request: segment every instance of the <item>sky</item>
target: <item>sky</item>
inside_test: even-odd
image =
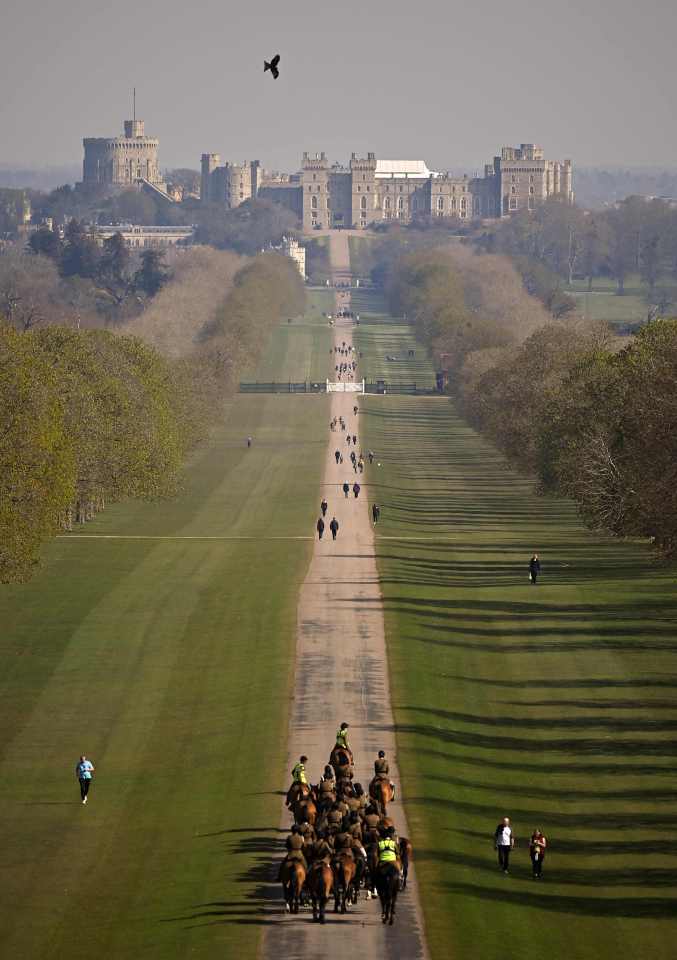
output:
[[[325,151],[330,159],[346,162],[352,152],[394,159],[424,159],[430,168],[480,170],[504,144],[540,143],[550,159],[571,157],[579,166],[649,164],[674,166],[677,161],[677,59],[673,50],[677,33],[677,4],[672,0],[510,0],[480,0],[464,5],[442,0],[303,0],[240,2],[209,0],[86,0],[3,0],[0,27],[0,164],[40,166],[82,162],[82,136],[115,136],[131,113],[131,90],[137,88],[137,117],[146,121],[146,133],[159,137],[161,167],[199,167],[201,152],[216,152],[225,160],[259,159],[267,169],[297,170],[304,150]],[[279,80],[263,73],[263,59],[281,53]]]

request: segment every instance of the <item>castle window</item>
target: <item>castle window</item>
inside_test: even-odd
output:
[[[511,182],[514,183],[516,182],[517,177],[513,174],[511,177]]]
[[[399,196],[398,201],[398,208],[400,211],[404,209],[404,198]]]
[[[514,195],[515,195],[517,191],[515,186],[512,186],[511,189],[511,194]]]
[[[441,215],[444,209],[444,201],[443,197],[439,196],[437,200],[437,207],[438,211]]]
[[[530,194],[533,195],[535,191],[533,186],[530,186],[529,191]]]
[[[386,210],[390,210],[391,206],[391,201],[389,197],[386,197],[385,200],[384,207]]]
[[[318,205],[317,200],[318,198],[314,195],[311,199],[311,209],[316,210]]]
[[[533,196],[529,196],[528,201],[528,209],[533,210],[535,205],[535,199]]]
[[[517,208],[517,199],[515,196],[511,196],[509,200],[509,209],[512,210],[516,210]]]
[[[313,174],[313,180],[315,181],[317,178],[316,174],[314,172]]]
[[[366,212],[367,204],[367,199],[364,195],[361,199],[361,209]]]
[[[366,187],[367,192],[370,192],[370,187],[368,184]]]
[[[367,180],[366,179],[366,174],[361,175],[363,176],[363,181]]]
[[[361,190],[361,188],[359,184],[357,186],[357,192],[360,192]]]

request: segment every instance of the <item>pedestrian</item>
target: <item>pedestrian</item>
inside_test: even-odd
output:
[[[342,488],[344,493],[345,498],[348,498],[349,493],[350,489],[348,482],[344,482],[344,483]]]
[[[357,416],[358,414],[358,407],[356,404],[353,408],[354,415]]]
[[[355,435],[354,434],[352,439],[354,445],[357,446],[357,436]]]
[[[532,865],[532,874],[534,879],[540,879],[542,875],[542,867],[547,845],[547,841],[540,828],[536,828],[532,835],[529,848]]]
[[[330,524],[330,532],[331,530],[333,540],[335,541],[339,528],[339,524],[336,518],[334,516]]]
[[[342,464],[343,464],[344,460],[343,454],[340,454],[340,458],[339,463]]]
[[[359,472],[363,474],[364,466],[364,461],[362,457],[360,457],[358,461]]]
[[[321,502],[321,508],[322,516],[325,517],[327,512],[328,507],[328,503],[324,497]]]
[[[95,771],[94,765],[89,761],[85,755],[81,755],[79,762],[76,765],[75,771],[80,787],[81,802],[83,805],[87,804],[88,798],[88,794],[92,779],[92,776]]]
[[[532,585],[536,585],[537,579],[541,569],[538,554],[535,552],[529,562],[529,577]]]
[[[506,874],[509,872],[509,863],[510,853],[515,844],[515,840],[509,817],[504,817],[502,821],[497,825],[494,835],[494,846],[497,851],[499,868]]]
[[[337,449],[335,452],[335,457],[336,463],[338,466],[341,456],[341,451]]]
[[[373,450],[369,450],[368,452],[368,456],[370,464],[371,465],[373,464],[374,456]]]
[[[250,448],[251,448],[253,439],[251,436],[248,436],[247,439],[247,447]]]
[[[360,489],[361,489],[359,483],[358,484],[357,481],[353,484],[353,487],[352,487],[355,499],[357,499],[359,495]]]
[[[373,522],[375,526],[380,517],[380,508],[375,502],[372,506],[372,512]]]
[[[317,521],[316,527],[318,534],[318,538],[321,542],[325,526],[325,524],[323,519],[320,516]]]
[[[357,459],[357,457],[355,451],[351,451],[350,457],[351,461],[354,465]]]
[[[351,441],[351,436],[348,434],[346,438],[348,445],[350,445]]]

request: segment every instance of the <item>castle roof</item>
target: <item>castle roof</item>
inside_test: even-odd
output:
[[[390,178],[395,177],[408,178],[427,179],[431,176],[438,176],[435,172],[428,169],[424,160],[384,160],[378,159],[376,163],[375,178]]]

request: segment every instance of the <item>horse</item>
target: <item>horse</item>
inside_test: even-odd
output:
[[[311,898],[313,913],[313,920],[325,924],[325,908],[334,887],[334,877],[332,869],[324,859],[313,864],[308,877],[308,887]]]
[[[335,913],[339,911],[344,915],[347,911],[347,901],[356,902],[356,891],[353,889],[356,869],[355,861],[352,855],[342,852],[333,860],[334,874]]]
[[[283,864],[282,875],[283,892],[286,904],[286,911],[294,914],[298,914],[301,897],[306,878],[306,872],[302,863],[296,859],[292,861],[287,861]]]
[[[378,894],[381,902],[382,914],[382,922],[385,924],[393,925],[395,916],[395,909],[400,883],[400,872],[396,863],[392,862],[383,864],[378,868],[376,881]]]
[[[334,769],[335,775],[337,781],[342,777],[346,777],[344,772],[347,768],[351,768],[354,762],[352,752],[347,748],[337,745],[335,745],[330,755],[329,762],[330,766]]]
[[[309,784],[305,784],[297,781],[292,784],[288,791],[286,801],[288,806],[292,807],[294,803],[303,798],[311,796],[311,788]]]
[[[387,812],[387,804],[392,801],[393,792],[390,783],[387,779],[380,777],[374,777],[369,786],[369,794],[374,806],[376,807],[377,812],[381,817],[385,817]]]
[[[413,855],[413,850],[411,842],[406,837],[401,837],[399,841],[400,860],[402,868],[401,890],[406,889],[408,872],[409,861]]]
[[[366,875],[367,899],[377,896],[377,879],[379,858],[378,851],[378,843],[376,839],[366,847],[367,851],[367,868]]]
[[[295,822],[300,825],[302,823],[307,822],[314,828],[317,817],[317,807],[312,795],[300,798],[293,803],[292,808]]]

